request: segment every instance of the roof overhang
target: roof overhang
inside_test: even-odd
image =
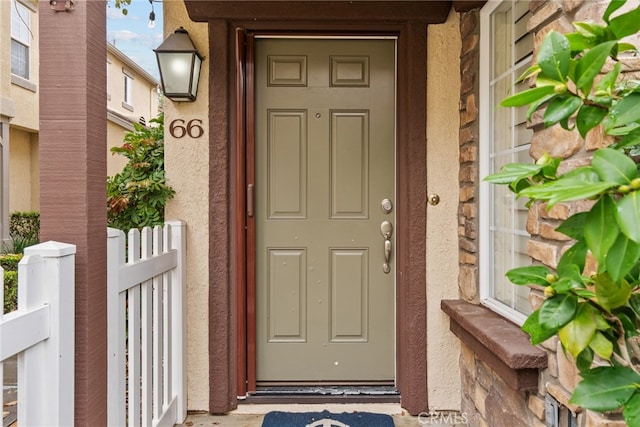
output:
[[[453,4],[458,8],[470,10],[485,1],[453,1],[425,0],[404,1],[356,0],[304,0],[292,1],[270,0],[230,0],[226,1],[208,0],[185,0],[185,4],[190,17],[194,21],[202,22],[219,19],[234,20],[269,21],[286,21],[361,22],[374,22],[379,21],[394,22],[418,21],[428,24],[441,23],[446,20]]]

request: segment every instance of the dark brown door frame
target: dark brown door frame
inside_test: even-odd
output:
[[[243,101],[252,97],[245,77],[253,64],[236,58],[247,56],[240,35],[243,31],[281,33],[311,31],[337,34],[366,35],[392,34],[398,38],[396,172],[397,176],[396,323],[396,383],[401,395],[402,406],[414,415],[427,410],[426,218],[426,23],[414,21],[388,24],[379,22],[350,25],[313,25],[288,22],[230,22],[222,19],[209,21],[210,183],[210,212],[209,367],[210,413],[226,413],[237,406],[237,396],[244,395],[252,384],[246,383],[253,374],[247,367],[255,365],[255,361],[247,360],[248,346],[253,345],[247,338],[252,333],[249,319],[255,315],[247,304],[249,275],[253,274],[246,266],[252,259],[246,243],[252,232],[246,219],[247,199],[247,185],[252,177],[248,173],[252,166],[246,156],[246,130],[254,126],[246,112],[248,105]]]

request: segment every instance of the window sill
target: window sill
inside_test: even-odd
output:
[[[530,344],[529,336],[516,325],[483,306],[471,304],[461,300],[441,300],[441,308],[450,318],[450,330],[484,362],[496,372],[505,382],[512,389],[520,391],[537,389],[539,369],[547,368],[547,355],[545,351]]]
[[[16,75],[12,74],[11,77],[11,83],[18,86],[35,93],[37,92],[37,85],[28,80]]]
[[[125,102],[122,102],[122,108],[126,109],[127,110],[132,112],[134,111],[134,107],[130,104]]]

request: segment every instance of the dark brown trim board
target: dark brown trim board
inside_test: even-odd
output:
[[[214,16],[232,11],[216,7],[233,2],[185,1],[192,20],[209,20],[210,70],[209,78],[210,158],[210,284],[209,295],[210,413],[224,413],[236,408],[238,393],[256,386],[249,383],[253,361],[249,359],[252,308],[249,303],[243,310],[241,304],[250,295],[251,257],[246,243],[252,231],[250,220],[245,220],[237,210],[246,208],[246,184],[251,183],[245,143],[246,135],[238,125],[246,118],[238,117],[251,109],[242,98],[240,65],[236,59],[236,29],[256,32],[338,35],[392,35],[398,38],[397,168],[397,265],[396,338],[397,368],[396,383],[403,407],[413,414],[428,410],[426,364],[426,140],[426,23],[445,21],[450,7],[449,2],[352,2],[371,6],[365,19],[347,16],[336,17],[332,15],[337,9],[330,7],[327,16],[312,16],[305,5],[307,22],[294,21],[291,16],[301,12],[295,2],[269,2],[270,12],[279,18],[273,21],[270,15],[258,15],[263,19],[234,21]],[[401,22],[391,22],[383,13],[392,5],[399,8],[399,3],[418,3],[424,8],[432,7],[432,13],[422,21],[414,16]],[[242,2],[234,5],[236,9],[243,9],[240,18],[251,13],[252,7],[262,7],[262,2]],[[247,115],[244,132],[251,132],[251,117]],[[250,63],[246,62],[246,76],[250,75]],[[247,322],[237,317],[247,315]],[[323,8],[313,7],[314,14]],[[335,5],[342,2],[326,2]]]

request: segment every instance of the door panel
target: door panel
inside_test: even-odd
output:
[[[391,272],[383,272],[384,241],[379,228],[384,220],[395,225],[395,212],[385,213],[380,207],[380,201],[395,196],[395,40],[257,39],[255,45],[255,76],[256,98],[255,119],[256,275],[256,377],[258,382],[362,382],[393,381],[395,376],[394,305],[394,263],[391,255]]]

